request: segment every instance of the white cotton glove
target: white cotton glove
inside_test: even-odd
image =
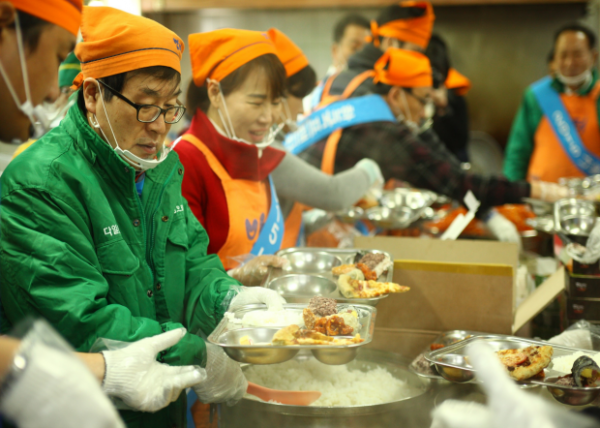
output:
[[[289,262],[287,259],[273,255],[260,255],[262,256],[257,256],[241,266],[228,271],[229,275],[241,283],[246,286],[257,286],[262,284],[269,271],[269,267],[282,268],[289,266]]]
[[[0,405],[0,411],[20,428],[45,428],[49,427],[72,428],[126,428],[116,410],[101,389],[99,383],[81,361],[71,352],[55,348],[44,343],[36,343],[27,351],[25,371],[17,377],[15,382],[4,386],[4,396]]]
[[[568,255],[575,260],[583,264],[592,264],[597,262],[600,258],[600,221],[597,220],[586,242],[585,247],[576,243],[568,243],[565,249]]]
[[[384,178],[381,172],[379,165],[371,159],[365,158],[356,163],[355,167],[363,169],[368,175],[370,179],[370,185],[377,185],[375,184],[384,185]]]
[[[221,347],[206,342],[207,356],[207,360],[206,369],[207,377],[204,381],[192,387],[202,403],[225,403],[230,406],[232,406],[242,399],[248,387],[248,383],[238,363],[228,357]]]
[[[121,399],[126,404],[136,410],[148,412],[155,412],[165,407],[178,398],[183,389],[190,387],[206,379],[207,375],[204,369],[197,366],[171,366],[157,362],[156,357],[159,352],[175,345],[186,333],[185,328],[180,328],[135,342],[122,349],[102,352],[106,362],[106,372],[103,388],[107,394]]]
[[[269,311],[279,311],[283,309],[282,305],[286,303],[285,299],[277,292],[263,287],[240,287],[240,292],[232,300],[228,309],[230,309],[251,304],[266,304]]]
[[[560,185],[556,183],[539,181],[531,181],[532,191],[532,197],[548,202],[555,202],[561,199],[569,197],[569,189],[565,186]]]
[[[487,407],[481,404],[472,402],[466,402],[454,400],[448,400],[444,402],[432,412],[432,423],[431,428],[491,428],[493,425],[493,414]]]
[[[485,222],[492,233],[499,241],[517,243],[520,250],[522,246],[521,237],[515,225],[494,209],[491,209]]]

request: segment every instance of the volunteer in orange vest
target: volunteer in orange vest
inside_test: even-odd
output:
[[[378,165],[370,159],[363,159],[357,163],[356,167],[346,172],[334,175],[326,174],[295,155],[287,154],[279,166],[274,170],[273,175],[282,211],[286,219],[284,240],[281,247],[286,248],[296,245],[301,231],[302,211],[311,208],[316,208],[328,211],[339,211],[353,205],[363,197],[374,181],[383,182]],[[267,31],[277,50],[277,54],[286,69],[286,92],[282,100],[281,119],[277,121],[286,125],[277,136],[278,140],[274,147],[284,149],[279,137],[284,137],[288,133],[298,129],[297,119],[303,114],[303,98],[315,87],[316,75],[307,58],[300,48],[281,31],[273,28]],[[316,193],[313,189],[320,189]]]
[[[330,98],[340,96],[346,92],[346,97],[353,94],[363,95],[369,91],[370,80],[362,79],[361,74],[372,70],[376,62],[388,48],[399,48],[424,53],[430,39],[435,17],[431,3],[426,1],[403,1],[399,3],[382,9],[376,19],[371,21],[371,36],[367,37],[368,42],[357,52],[348,59],[347,66],[344,70],[331,76],[316,89],[311,96],[310,107],[311,112],[317,108],[320,103],[330,103]]]
[[[189,36],[190,53],[192,60],[193,81],[188,90],[188,107],[194,115],[190,128],[174,146],[186,170],[183,183],[183,192],[192,210],[210,235],[209,253],[217,253],[228,270],[249,257],[257,256],[239,269],[229,272],[244,284],[251,285],[261,280],[266,264],[281,264],[285,260],[264,255],[273,254],[283,247],[283,242],[293,245],[299,229],[299,216],[294,217],[296,224],[286,232],[296,235],[291,239],[285,239],[285,219],[278,201],[278,194],[288,199],[300,186],[305,189],[306,200],[293,199],[308,204],[320,198],[324,199],[322,194],[306,184],[308,178],[292,171],[278,169],[289,154],[271,147],[277,133],[272,127],[282,114],[282,99],[286,93],[286,72],[267,33],[228,29]],[[358,187],[362,183],[363,195],[378,178],[364,167],[357,167]],[[286,178],[279,191],[275,192],[276,176]],[[302,162],[305,169],[315,170]]]
[[[578,23],[562,27],[555,35],[552,67],[555,71],[555,75],[546,77],[531,85],[526,91],[521,105],[513,123],[506,151],[504,166],[504,174],[511,180],[526,179],[530,181],[540,180],[556,182],[563,177],[582,177],[600,173],[600,150],[599,105],[600,83],[595,65],[598,55],[596,48],[596,37],[592,31]]]

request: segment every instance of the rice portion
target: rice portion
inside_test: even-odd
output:
[[[242,326],[245,328],[272,326],[286,326],[295,324],[301,327],[305,325],[300,311],[291,311],[287,310],[275,311],[261,310],[263,311],[254,311],[246,313],[242,319]]]
[[[596,364],[600,365],[600,353],[593,354],[581,352],[576,352],[576,353],[566,356],[555,358],[552,360],[552,364],[551,368],[557,371],[564,373],[571,373],[571,371],[575,361],[582,356],[586,356],[592,358],[596,363]]]
[[[358,370],[349,370],[346,365],[334,366],[324,364],[314,359],[304,361],[291,360],[281,364],[249,367],[244,373],[248,381],[273,389],[300,391],[321,391],[322,397],[311,405],[319,407],[339,407],[362,406],[380,404],[414,396],[420,394],[420,389],[410,386],[405,382],[394,377],[382,367],[378,367],[365,372]],[[247,394],[247,398],[257,398]]]

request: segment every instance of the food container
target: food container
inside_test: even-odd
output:
[[[567,297],[566,312],[568,321],[583,320],[594,322],[600,321],[600,298],[577,298]]]
[[[587,237],[596,223],[596,210],[593,202],[571,198],[569,199],[563,199],[555,203],[554,212],[554,222],[556,231],[564,234],[580,243],[586,244],[576,237]]]
[[[448,331],[441,334],[433,340],[431,344],[417,357],[413,361],[409,367],[411,371],[421,378],[423,378],[438,381],[436,382],[444,381],[444,379],[436,370],[434,365],[430,363],[431,371],[420,370],[418,363],[424,359],[427,361],[424,357],[432,352],[432,348],[436,345],[442,345],[446,347],[466,339],[473,336],[487,335],[485,333],[463,330],[451,330],[453,331]]]
[[[335,215],[339,220],[345,223],[351,224],[355,224],[356,222],[365,218],[365,214],[363,209],[359,207],[353,207],[347,210],[336,212]]]
[[[289,303],[308,303],[311,298],[315,296],[331,297],[336,299],[338,303],[361,304],[375,306],[383,299],[389,297],[386,295],[368,299],[348,298],[342,296],[337,287],[337,279],[331,272],[332,268],[339,265],[354,263],[356,259],[367,253],[383,253],[392,259],[389,253],[376,250],[363,250],[319,248],[304,248],[292,248],[279,251],[277,255],[290,260],[290,265],[287,269],[271,268],[264,283],[265,287],[278,291]],[[393,277],[393,266],[391,266],[386,274],[378,279],[385,282],[391,282]]]
[[[428,427],[431,423],[430,413],[433,408],[433,399],[429,389],[421,383],[418,377],[408,370],[408,360],[394,353],[362,348],[358,352],[356,359],[348,365],[350,369],[358,369],[366,371],[382,366],[395,377],[404,381],[417,390],[417,394],[408,398],[377,405],[346,407],[293,406],[260,401],[254,397],[247,396],[235,406],[227,408],[222,414],[222,428],[243,428],[251,426],[262,427],[346,428],[361,427],[375,427],[379,428],[395,426],[412,427]],[[301,353],[294,357],[299,360],[311,358],[311,354]],[[243,365],[242,370],[248,368]]]
[[[553,214],[553,203],[548,202],[537,199],[529,198],[523,198],[521,200],[529,205],[536,216],[544,216]]]
[[[586,352],[593,355],[593,352],[527,339],[510,336],[494,335],[477,336],[433,352],[426,356],[427,360],[434,364],[439,373],[448,381],[460,383],[469,382],[475,379],[475,371],[469,362],[466,353],[467,346],[476,341],[481,341],[487,344],[495,351],[510,349],[519,349],[531,346],[545,346],[549,345],[553,347],[553,358],[571,355],[577,352]],[[544,370],[546,379],[538,380],[530,379],[518,382],[522,386],[546,386],[551,395],[563,404],[578,405],[573,403],[582,403],[588,398],[593,397],[587,404],[597,397],[600,392],[600,387],[590,388],[580,388],[555,385],[556,378],[566,374],[552,370],[552,363]],[[594,395],[592,390],[596,390],[596,394]]]
[[[246,314],[255,311],[267,311],[266,305],[246,305],[232,311],[233,315],[233,321],[226,316],[208,338],[209,343],[222,347],[227,355],[238,362],[254,364],[274,364],[284,362],[291,359],[302,350],[308,350],[318,360],[326,364],[336,365],[348,363],[355,358],[358,350],[372,341],[376,317],[376,308],[366,305],[338,305],[338,311],[350,306],[357,312],[360,325],[360,330],[353,332],[352,336],[358,333],[364,342],[351,345],[313,345],[277,346],[271,345],[272,339],[276,332],[287,325],[244,328],[240,322]],[[303,309],[308,306],[305,304],[286,304],[283,309],[296,312],[301,316]],[[251,340],[252,345],[241,345],[241,338],[247,338]]]
[[[415,211],[430,207],[437,199],[437,195],[433,192],[425,190],[421,190],[405,188],[398,188],[393,190],[384,192],[381,201],[381,206],[392,209],[401,207],[405,207]]]
[[[379,228],[389,230],[404,229],[408,227],[421,217],[422,210],[415,210],[408,207],[397,207],[393,208],[383,207],[376,207],[367,210],[365,214],[366,218]]]

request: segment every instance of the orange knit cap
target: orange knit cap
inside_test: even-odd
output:
[[[448,74],[445,85],[448,89],[454,89],[458,95],[462,96],[466,95],[471,88],[471,83],[469,79],[454,69],[450,67]]]
[[[83,41],[77,44],[75,51],[77,57],[81,62],[82,73],[77,77],[74,83],[76,87],[80,86],[85,78],[92,77],[97,79],[153,66],[163,66],[171,68],[181,73],[180,63],[184,47],[183,41],[173,32],[155,21],[139,16],[134,15],[109,7],[84,7],[81,29]]]
[[[417,52],[394,48],[390,48],[384,54],[375,64],[375,72],[374,83],[380,82],[392,86],[396,86],[408,88],[419,87],[431,87],[433,83],[432,75],[432,71],[429,60],[425,55]]]
[[[254,31],[233,29],[222,29],[204,33],[191,34],[188,38],[194,84],[199,87],[206,85],[206,79],[208,78],[220,81],[234,71],[257,57],[267,54],[277,55],[276,49],[266,33]]]
[[[403,1],[398,5],[403,8],[422,8],[426,10],[422,16],[408,19],[400,19],[388,22],[379,27],[376,21],[371,21],[371,37],[368,41],[372,40],[375,46],[379,47],[379,37],[385,37],[394,38],[402,41],[414,43],[421,47],[422,49],[426,49],[432,32],[435,17],[431,3],[420,1]]]
[[[83,0],[8,0],[13,4],[16,9],[56,25],[63,28],[72,34],[77,36],[81,22],[83,6]]]
[[[270,28],[267,33],[276,48],[278,57],[285,67],[287,77],[289,78],[304,68],[309,65],[309,61],[302,51],[292,40],[279,30],[274,28]]]

